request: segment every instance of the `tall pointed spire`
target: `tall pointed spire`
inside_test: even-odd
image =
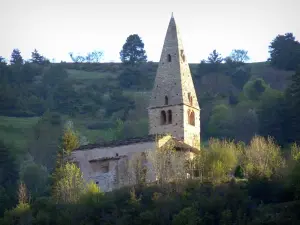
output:
[[[170,20],[166,35],[156,76],[155,80],[155,84],[150,102],[150,107],[161,106],[165,104],[162,98],[160,98],[162,94],[167,94],[171,96],[169,104],[189,104],[189,100],[186,93],[188,89],[194,95],[194,99],[193,106],[199,110],[199,105],[197,100],[193,82],[191,75],[190,69],[185,55],[183,46],[179,30],[176,24],[174,17],[172,16]]]
[[[148,110],[149,116],[150,134],[158,134],[169,133],[189,144],[195,146],[192,142],[195,138],[200,144],[200,110],[189,66],[185,54],[180,34],[172,12],[172,15],[168,27],[155,80]]]

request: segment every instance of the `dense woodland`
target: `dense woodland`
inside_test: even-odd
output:
[[[155,184],[148,185],[140,178],[138,184],[105,194],[93,183],[85,184],[80,171],[75,165],[64,160],[64,156],[80,145],[147,135],[148,130],[147,107],[158,63],[148,62],[144,44],[139,36],[135,34],[128,37],[120,53],[121,63],[101,63],[102,52],[94,51],[85,56],[69,53],[72,63],[52,63],[35,49],[30,60],[24,60],[19,49],[14,49],[8,61],[0,56],[0,224],[182,224],[300,224],[299,207],[300,127],[300,44],[291,33],[275,36],[269,47],[270,59],[265,63],[246,63],[249,59],[247,51],[235,48],[229,56],[224,57],[215,50],[199,64],[191,64],[190,66],[201,109],[201,152],[192,162],[180,162],[172,148],[166,150],[158,159],[171,159],[178,164],[158,169],[164,178]],[[191,173],[193,179],[173,176],[175,169]]]

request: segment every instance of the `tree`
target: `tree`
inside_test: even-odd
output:
[[[269,178],[273,175],[280,175],[275,173],[278,171],[285,165],[284,157],[283,159],[282,154],[280,147],[273,141],[275,140],[270,137],[266,138],[255,136],[251,141],[249,146],[246,147],[245,152],[245,158],[246,158],[244,167],[247,174],[251,177],[265,177]]]
[[[69,203],[73,203],[78,201],[82,194],[84,190],[84,181],[82,172],[80,170],[75,164],[67,162],[66,164],[58,168],[57,169],[53,175],[54,182],[53,191],[53,195],[54,199],[58,202]]]
[[[6,61],[4,57],[0,56],[0,64],[5,64],[6,66]]]
[[[284,94],[280,91],[269,88],[261,95],[261,99],[260,101],[258,110],[259,126],[259,131],[260,135],[265,137],[269,136],[274,137],[277,142],[282,145],[284,144],[284,137],[286,132],[284,129],[284,125],[286,116],[284,104]]]
[[[92,52],[89,52],[85,58],[86,60],[86,62],[93,63],[99,63],[102,58],[103,54],[103,52],[101,51],[96,51],[96,50]]]
[[[286,113],[287,117],[285,123],[287,125],[285,130],[288,143],[289,142],[295,142],[300,143],[300,125],[299,127],[300,121],[300,71],[300,67],[299,67],[295,74],[291,77],[291,81],[292,81],[290,85],[287,89],[285,94],[286,96]]]
[[[70,121],[68,121],[68,122],[65,126],[64,132],[62,137],[60,151],[59,149],[57,161],[59,166],[63,165],[66,161],[66,158],[70,155],[72,151],[78,147],[79,147],[80,142],[79,141],[79,135],[75,131],[73,127],[73,123]]]
[[[132,34],[134,35],[130,35],[126,40],[126,43],[124,44],[122,49],[120,53],[120,58],[123,63],[133,65],[138,63],[145,62],[147,61],[147,57],[146,52],[144,49],[144,44],[140,37],[136,34]]]
[[[209,56],[207,60],[208,63],[215,64],[221,64],[223,62],[223,58],[222,58],[220,53],[219,53],[215,50],[213,50],[213,52],[209,54]]]
[[[4,142],[0,141],[0,203],[1,201],[0,208],[0,216],[5,211],[3,210],[13,207],[17,201],[16,197],[17,195],[17,188],[18,184],[17,184],[19,176],[18,175],[18,168],[14,157],[11,152],[11,150]]]
[[[31,55],[31,61],[34,63],[41,65],[49,64],[50,63],[49,60],[44,57],[45,56],[40,55],[36,49],[35,48]]]
[[[234,49],[231,53],[229,57],[234,63],[239,64],[243,64],[250,59],[248,55],[248,51],[241,49]]]
[[[243,89],[245,96],[250,100],[254,101],[259,99],[262,94],[268,87],[268,86],[263,79],[259,78],[256,79],[251,81],[248,81],[245,85]]]
[[[24,62],[23,57],[22,59],[21,53],[19,49],[13,49],[13,51],[11,55],[11,58],[10,63],[13,64],[18,65],[22,65]]]
[[[291,33],[287,33],[284,35],[278,35],[271,43],[269,47],[270,58],[267,60],[270,61],[271,65],[280,69],[291,70],[296,70],[297,67],[300,63],[300,44],[297,40],[296,42],[294,35]]]

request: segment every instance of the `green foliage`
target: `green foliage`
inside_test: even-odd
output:
[[[1,224],[6,225],[13,225],[11,224],[18,225],[28,225],[32,224],[32,219],[33,221],[30,205],[27,203],[23,203],[19,204],[13,209],[9,211],[6,211]]]
[[[24,183],[27,187],[28,191],[33,199],[37,197],[44,196],[47,191],[49,183],[49,174],[46,168],[43,166],[36,164],[33,160],[29,160],[24,162],[21,168],[20,173],[20,178]]]
[[[259,100],[259,99],[262,94],[268,87],[268,86],[263,79],[259,78],[257,78],[257,79],[249,81],[246,83],[243,89],[244,92],[246,97],[250,100],[257,101],[255,100]]]
[[[244,63],[250,59],[248,55],[248,51],[241,49],[235,49],[231,52],[230,56],[229,56],[233,63],[238,64],[236,65],[240,65]]]
[[[289,125],[286,127],[285,132],[287,132],[287,138],[289,142],[295,142],[299,143],[300,141],[300,130],[299,126],[300,120],[300,107],[299,103],[300,95],[300,66],[294,75],[291,78],[291,83],[288,87],[286,91],[286,118],[285,123]]]
[[[287,33],[283,35],[277,35],[276,37],[271,43],[269,47],[270,58],[269,59],[271,65],[280,69],[291,70],[296,70],[298,65],[300,64],[300,44],[297,40],[296,42],[294,35],[291,33]]]
[[[65,164],[60,167],[58,167],[55,171],[53,175],[53,179],[54,183],[53,188],[53,198],[57,201],[55,202],[69,203],[73,203],[78,201],[84,189],[84,182],[82,173],[78,167],[75,164],[67,162]]]
[[[18,66],[23,64],[24,62],[23,57],[22,59],[21,53],[19,49],[13,49],[13,51],[11,55],[11,58],[10,63],[15,65],[19,65]]]
[[[277,172],[281,169],[285,167],[285,161],[280,150],[280,147],[275,143],[273,139],[269,137],[266,140],[265,138],[256,136],[251,141],[249,146],[245,150],[245,154],[244,165],[245,171],[248,176],[259,177],[264,177],[269,178],[274,175],[279,176],[281,174]]]
[[[50,61],[40,54],[38,52],[35,48],[31,55],[31,61],[34,63],[41,65],[45,65],[50,64]]]
[[[223,104],[219,104],[221,105],[217,105],[213,108],[212,113],[209,120],[208,127],[208,131],[211,136],[216,137],[224,137],[231,138],[230,129],[231,131],[232,121],[231,123],[232,117],[231,118],[232,113],[232,109],[227,106]]]
[[[144,44],[140,37],[136,34],[129,35],[120,53],[120,57],[122,62],[126,64],[134,65],[139,63],[146,62],[147,60],[146,52],[144,49]]]
[[[237,178],[244,178],[244,170],[243,169],[239,164],[236,168],[235,173],[234,171],[234,176]]]
[[[5,209],[8,209],[15,205],[17,198],[16,200],[17,183],[19,178],[18,173],[18,169],[19,169],[16,163],[16,160],[12,152],[12,149],[10,148],[1,141],[0,142],[0,188],[1,196],[0,213],[1,216]]]
[[[222,63],[223,59],[221,56],[222,55],[215,50],[213,50],[213,52],[209,54],[207,61],[209,63],[214,64],[218,64]]]

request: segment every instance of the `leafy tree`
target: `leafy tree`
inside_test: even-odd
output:
[[[29,160],[24,163],[23,164],[20,173],[20,177],[28,189],[28,191],[31,195],[31,197],[35,198],[44,195],[47,189],[47,184],[49,176],[48,172],[46,168],[37,164],[33,161]]]
[[[31,55],[31,61],[34,63],[41,65],[49,64],[50,62],[50,61],[40,54],[38,52],[35,48]]]
[[[240,90],[242,90],[244,86],[247,82],[251,76],[250,69],[246,67],[238,67],[233,70],[230,75],[231,75],[232,84],[237,88]]]
[[[259,127],[259,131],[260,135],[265,137],[269,136],[274,137],[276,141],[280,144],[284,144],[284,137],[285,133],[284,126],[286,116],[285,113],[285,105],[284,107],[285,102],[284,95],[282,92],[268,88],[261,96],[261,98],[258,109]]]
[[[291,33],[287,33],[284,35],[278,35],[271,43],[269,47],[270,58],[268,59],[273,66],[279,68],[279,69],[292,70],[296,70],[297,67],[300,63],[300,44],[297,40],[296,42],[294,35]]]
[[[208,131],[210,135],[214,137],[227,138],[231,138],[232,124],[232,109],[223,104],[220,105],[216,105],[213,109],[212,114],[209,119],[208,127]]]
[[[300,143],[300,126],[299,128],[300,120],[300,67],[299,67],[295,74],[291,76],[291,83],[289,87],[287,88],[286,93],[286,106],[287,121],[285,122],[287,125],[287,129],[285,129],[285,132],[287,132],[288,142],[295,142]]]
[[[90,52],[88,53],[86,57],[86,62],[95,63],[99,63],[102,58],[103,54],[103,52],[102,51],[98,51],[94,50],[96,51]]]
[[[245,96],[249,99],[254,101],[259,99],[261,95],[268,87],[264,80],[260,78],[257,78],[257,79],[250,81],[248,81],[245,85],[243,89],[244,89]]]
[[[83,192],[84,188],[84,182],[83,175],[79,168],[74,164],[72,163],[66,162],[65,164],[56,169],[55,173],[53,175],[54,184],[53,189],[53,195],[54,199],[58,202],[69,203],[73,203],[78,201]]]
[[[276,144],[273,138],[269,137],[266,139],[262,137],[255,136],[251,141],[249,146],[246,147],[245,152],[246,162],[244,166],[245,172],[251,177],[264,177],[269,178],[274,175],[280,176],[277,172],[284,167],[285,163],[280,147]]]
[[[13,207],[16,203],[17,184],[19,176],[18,175],[18,168],[14,157],[12,154],[11,150],[4,142],[0,141],[0,203],[1,201],[0,208],[0,216],[5,211],[3,210]]]
[[[119,78],[120,86],[124,88],[128,88],[137,87],[142,83],[142,80],[143,78],[141,73],[140,70],[133,68],[129,67],[131,68],[127,68],[120,74]]]
[[[78,133],[74,130],[73,125],[74,124],[70,121],[67,122],[69,123],[66,123],[65,127],[61,141],[61,144],[57,159],[58,165],[59,166],[63,165],[66,161],[67,157],[70,155],[73,150],[79,147],[80,142]]]
[[[133,35],[128,36],[124,45],[123,46],[122,50],[120,52],[120,58],[123,63],[133,65],[138,63],[145,62],[147,61],[147,57],[146,52],[144,49],[144,44],[140,37],[136,34],[131,34]]]
[[[232,61],[237,64],[242,64],[249,60],[250,59],[248,55],[248,51],[241,49],[235,49],[231,52],[230,56],[229,56]]]
[[[22,59],[21,53],[19,49],[13,49],[13,51],[11,55],[11,58],[10,63],[13,64],[18,65],[22,65],[24,62],[23,57]]]

